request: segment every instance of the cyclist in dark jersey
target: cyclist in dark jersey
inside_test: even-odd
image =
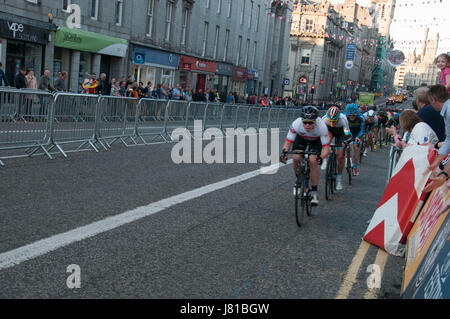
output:
[[[349,104],[346,108],[346,115],[348,120],[350,131],[352,135],[353,141],[354,156],[353,167],[353,175],[358,177],[359,173],[357,165],[360,159],[360,149],[359,145],[361,142],[361,137],[365,131],[365,119],[363,115],[358,112],[358,106],[355,104]]]

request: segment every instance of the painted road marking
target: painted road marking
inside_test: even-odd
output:
[[[347,299],[352,288],[356,280],[357,275],[363,261],[371,245],[365,241],[362,241],[353,259],[351,264],[348,269],[347,273],[335,299]]]
[[[49,237],[4,253],[0,253],[0,270],[16,266],[21,263],[41,256],[66,246],[114,229],[152,215],[182,203],[247,180],[285,166],[278,163],[271,166],[246,173],[232,178],[208,185],[152,203],[146,206],[141,207],[77,228],[70,231]],[[289,159],[288,164],[293,162]]]
[[[383,276],[385,266],[389,255],[383,250],[379,249],[377,254],[376,259],[374,264],[378,266],[380,270],[379,277],[380,283]],[[377,299],[378,295],[377,288],[372,288],[365,294],[364,299]]]

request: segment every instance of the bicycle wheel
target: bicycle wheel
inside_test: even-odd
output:
[[[306,203],[304,199],[303,198],[303,191],[304,179],[303,172],[302,174],[301,172],[297,178],[296,188],[295,201],[295,206],[296,220],[298,227],[302,226],[304,222],[304,216],[306,208]]]
[[[305,200],[306,212],[307,216],[311,216],[312,210],[312,199],[311,190],[308,190],[308,192],[306,198],[303,200]],[[308,187],[309,189],[309,184]]]
[[[329,160],[328,160],[326,172],[325,177],[325,196],[326,200],[330,200],[331,199],[332,189],[333,182],[332,181],[333,176],[332,175],[332,164],[331,155]]]
[[[331,170],[331,181],[330,186],[331,194],[335,194],[334,193],[336,189],[336,185],[337,167],[337,161],[336,156],[337,155],[333,154],[332,166],[330,172]]]
[[[352,166],[351,161],[348,157],[346,160],[347,164],[345,165],[347,166],[346,168],[348,175],[349,185],[353,184],[352,183]]]

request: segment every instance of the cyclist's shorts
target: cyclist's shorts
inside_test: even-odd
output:
[[[373,123],[370,123],[366,122],[366,132],[371,132],[375,126],[375,123],[371,122]]]
[[[335,139],[335,144],[338,148],[342,148],[342,145],[346,139],[343,127],[328,127],[329,131],[333,134],[333,136]]]
[[[292,150],[306,150],[307,146],[309,145],[310,150],[313,151],[318,152],[316,153],[320,154],[322,149],[322,144],[320,138],[318,138],[315,140],[308,140],[304,138],[297,134],[294,142]]]

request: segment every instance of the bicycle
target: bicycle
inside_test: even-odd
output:
[[[366,138],[366,134],[363,134],[360,138],[359,148],[360,152],[359,164],[361,164],[364,156],[363,155],[366,149],[366,142],[367,144]]]
[[[337,162],[336,145],[330,145],[330,153],[328,157],[326,172],[325,179],[325,196],[326,200],[330,200],[331,199],[331,195],[334,194],[335,189],[336,185],[337,167]]]
[[[349,185],[353,184],[352,183],[352,177],[353,171],[352,173],[353,166],[353,162],[350,144],[352,140],[352,138],[348,139],[349,140],[344,141],[345,162],[345,166],[348,174],[349,181]]]
[[[285,154],[303,155],[301,160],[296,174],[297,178],[294,189],[295,203],[295,207],[296,221],[298,226],[301,227],[304,223],[305,211],[308,216],[311,216],[312,208],[312,198],[310,184],[310,172],[309,155],[317,155],[317,152],[313,152],[309,151],[309,147],[305,150],[297,150],[286,152]]]

